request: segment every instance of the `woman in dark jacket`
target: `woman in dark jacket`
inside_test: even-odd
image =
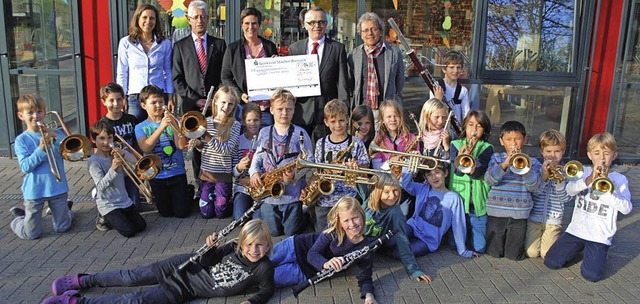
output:
[[[262,20],[262,16],[261,12],[254,8],[246,8],[241,13],[241,26],[243,34],[243,38],[228,45],[228,47],[224,55],[221,76],[223,85],[235,87],[241,94],[242,103],[248,103],[250,98],[248,95],[245,71],[245,59],[265,58],[277,55],[277,48],[274,43],[258,35]],[[273,118],[269,111],[269,98],[265,100],[255,100],[251,101],[260,106],[262,113],[262,126],[273,124]],[[242,117],[241,111],[237,111],[237,117]]]

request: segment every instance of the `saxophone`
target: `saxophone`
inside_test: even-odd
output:
[[[404,152],[409,152],[413,151],[417,148],[419,144],[422,139],[423,132],[418,122],[414,113],[410,111],[409,116],[409,117],[414,123],[416,125],[418,134],[417,135],[407,146]],[[391,166],[390,168],[392,172],[396,177],[396,178],[400,179],[402,172],[402,166]]]
[[[325,178],[319,177],[307,185],[304,190],[305,195],[300,197],[300,199],[305,205],[310,206],[314,204],[322,195],[328,195],[334,192],[334,185],[332,181]],[[352,140],[352,142],[346,148],[341,150],[336,153],[336,157],[331,161],[331,164],[337,164],[342,162],[348,153],[353,149],[356,140]]]
[[[265,173],[261,176],[262,186],[260,187],[248,187],[247,191],[254,201],[263,199],[270,196],[277,199],[283,195],[285,191],[285,186],[283,182],[283,174],[288,171],[292,170],[296,168],[297,161],[294,160],[281,167],[269,172]],[[299,136],[300,150],[300,154],[297,158],[307,159],[308,154],[303,145],[304,139],[303,133],[301,131]]]

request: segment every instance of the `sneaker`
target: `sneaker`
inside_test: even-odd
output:
[[[96,224],[96,229],[100,231],[107,231],[111,229],[111,227],[106,220],[102,215],[99,215]]]
[[[46,207],[44,213],[45,211],[45,216],[51,215],[52,213],[51,209],[49,208],[51,207]],[[69,200],[67,201],[68,209],[71,210],[74,203],[73,201]]]
[[[10,211],[14,217],[16,217],[25,216],[25,212],[24,209],[17,207],[12,207],[10,210]]]

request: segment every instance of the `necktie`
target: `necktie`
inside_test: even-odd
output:
[[[196,39],[197,43],[197,55],[200,67],[201,73],[204,74],[206,69],[206,56],[203,44],[203,40],[202,38],[198,38]]]
[[[313,42],[313,47],[311,53],[312,54],[316,54],[317,56],[318,52],[318,48],[319,44],[318,42]]]

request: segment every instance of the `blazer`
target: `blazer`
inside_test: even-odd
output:
[[[305,126],[323,124],[324,115],[323,114],[324,106],[327,101],[337,98],[348,104],[348,83],[347,58],[345,48],[343,44],[325,37],[325,42],[321,62],[319,68],[319,74],[321,91],[321,95],[317,96],[297,98],[295,111],[292,120],[294,124]],[[303,55],[307,54],[307,50],[308,38],[296,42],[289,46],[289,55]]]
[[[207,34],[207,67],[203,76],[201,72],[192,35],[190,35],[176,42],[173,49],[172,62],[172,77],[175,91],[182,99],[182,108],[183,112],[194,110],[199,110],[195,105],[197,100],[205,98],[211,86],[217,89],[221,82],[220,74],[222,66],[222,62],[223,56],[226,50],[226,45],[225,41]]]
[[[222,65],[221,80],[223,85],[228,86],[232,86],[236,88],[240,94],[247,93],[247,89],[245,69],[245,63],[246,55],[244,45],[246,41],[244,37],[230,44],[224,54]],[[258,36],[262,43],[266,58],[267,57],[271,57],[278,54],[276,44],[260,36]]]
[[[383,84],[384,100],[389,99],[394,99],[402,105],[402,91],[405,80],[405,68],[403,60],[403,56],[400,49],[393,45],[383,41],[386,49],[383,54],[384,56],[384,77],[385,83]],[[363,79],[362,67],[366,64],[366,58],[364,55],[364,44],[361,44],[352,50],[348,58],[350,84],[353,90],[353,95],[351,101],[351,110],[359,105],[366,104],[366,92],[362,92],[363,83],[366,84],[366,79]]]

